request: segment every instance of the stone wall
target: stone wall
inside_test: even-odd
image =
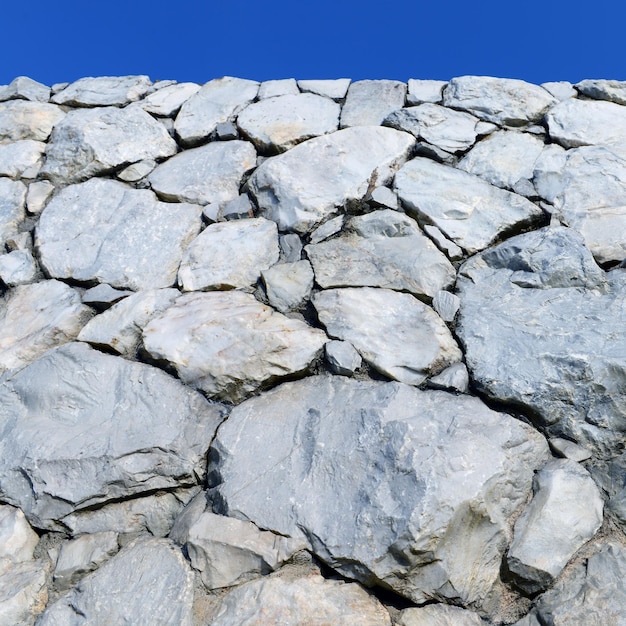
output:
[[[556,625],[626,624],[626,452],[626,83],[604,80],[534,85],[516,80],[469,76],[439,81],[213,80],[203,86],[131,76],[91,78],[49,88],[22,76],[0,91],[0,625],[161,624]]]

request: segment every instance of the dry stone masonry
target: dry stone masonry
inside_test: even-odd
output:
[[[449,80],[274,80],[261,83],[226,76],[201,85],[130,76],[89,78],[49,87],[22,76],[0,89],[0,626],[173,625],[559,626],[626,625],[626,83],[608,80],[532,85],[519,80],[466,76]]]

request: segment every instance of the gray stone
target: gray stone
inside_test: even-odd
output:
[[[210,590],[237,585],[270,573],[277,569],[295,553],[308,545],[304,540],[282,537],[271,532],[260,530],[251,522],[214,514],[209,511],[204,511],[189,529],[185,546],[193,568],[200,572],[201,579],[206,588]]]
[[[26,199],[26,208],[29,214],[38,215],[42,211],[45,206],[47,201],[54,189],[54,187],[49,181],[37,181],[29,184]]]
[[[477,388],[492,398],[524,408],[535,424],[551,436],[565,437],[588,447],[597,455],[615,454],[620,448],[626,421],[626,405],[624,392],[626,381],[626,331],[619,321],[626,299],[626,271],[618,270],[606,274],[598,267],[578,234],[571,229],[555,226],[511,238],[504,243],[473,258],[461,268],[456,287],[462,301],[456,331],[465,347],[467,364]]]
[[[565,100],[576,96],[577,92],[573,85],[567,81],[560,81],[556,82],[550,82],[542,83],[541,86],[559,101]]]
[[[146,159],[130,165],[118,173],[117,176],[120,180],[127,182],[136,182],[144,178],[154,170],[157,165],[156,161],[150,159]]]
[[[0,250],[4,249],[8,239],[17,234],[19,224],[24,220],[25,216],[24,208],[27,190],[25,185],[21,182],[8,179],[0,176]]]
[[[549,438],[549,444],[552,451],[559,456],[577,462],[582,462],[592,457],[592,453],[585,448],[569,440],[557,437]]]
[[[149,492],[194,485],[202,480],[207,447],[224,414],[222,406],[209,404],[202,396],[156,368],[96,352],[84,344],[72,343],[47,353],[37,361],[10,376],[5,376],[0,386],[0,415],[4,424],[0,453],[0,498],[20,507],[34,526],[48,529],[63,530],[63,517],[75,511]]]
[[[296,234],[279,235],[279,243],[282,263],[292,263],[301,260],[301,255],[303,247],[300,237]]]
[[[64,188],[49,202],[40,219],[36,232],[36,240],[42,266],[53,277],[86,282],[92,281],[105,282],[116,288],[137,290],[173,286],[183,251],[200,231],[202,207],[194,205],[158,202],[152,191],[133,189],[121,183],[101,178],[95,178],[86,182]]]
[[[175,368],[183,381],[205,391],[209,395],[233,402],[239,401],[266,383],[305,371],[320,352],[327,338],[323,332],[295,319],[289,319],[257,301],[252,295],[237,291],[184,294],[163,314],[150,322],[144,330],[144,346],[152,357],[169,361]]]
[[[507,564],[519,587],[531,594],[544,590],[552,584],[575,553],[596,533],[602,522],[603,502],[598,489],[589,473],[577,463],[568,459],[556,459],[546,464],[535,476],[533,485],[534,497],[515,523],[513,539],[507,555]]]
[[[626,485],[624,479],[626,472],[626,453],[622,453],[606,461],[596,461],[588,467],[595,481],[607,496],[607,510],[622,529],[626,529]]]
[[[318,227],[310,234],[309,238],[310,244],[317,244],[327,239],[340,232],[344,225],[345,217],[343,214],[328,220]]]
[[[254,208],[247,194],[241,194],[236,198],[225,203],[218,211],[218,220],[227,220],[246,219],[254,217]]]
[[[344,99],[351,81],[345,77],[341,79],[311,80],[302,80],[298,81],[298,86],[302,92],[308,92],[327,97],[337,101]]]
[[[415,145],[414,156],[425,157],[434,161],[456,167],[458,160],[457,156],[424,141],[417,141]]]
[[[277,264],[268,269],[263,270],[261,274],[265,285],[269,303],[280,312],[285,313],[291,310],[298,308],[309,295],[314,283],[314,274],[309,261],[302,260],[292,263]]]
[[[20,76],[11,81],[8,85],[0,86],[0,102],[15,99],[20,99],[39,102],[48,102],[51,92],[50,88],[25,76]]]
[[[38,626],[78,626],[82,624],[132,624],[136,626],[153,626],[157,624],[173,624],[184,626],[192,626],[193,573],[180,551],[173,543],[165,539],[150,539],[135,542],[125,548],[94,572],[88,575],[67,594],[48,607],[38,622]]]
[[[50,98],[52,103],[82,107],[107,106],[115,106],[120,107],[138,100],[148,93],[152,83],[147,75],[116,77],[111,76],[89,77],[82,78],[70,84]]]
[[[206,139],[215,131],[218,124],[229,121],[241,110],[256,98],[259,88],[259,84],[253,81],[229,77],[225,77],[207,82],[200,90],[183,104],[175,120],[175,130],[184,146],[188,146],[196,144]]]
[[[175,289],[159,289],[142,291],[127,297],[99,315],[91,319],[83,328],[76,338],[80,341],[87,342],[97,347],[105,346],[116,353],[128,357],[133,357],[141,341],[141,334],[143,329],[154,316],[169,307],[181,293]]]
[[[21,562],[33,560],[34,552],[40,538],[31,527],[20,509],[4,504],[0,506],[0,559],[8,558],[16,562]]]
[[[280,96],[299,94],[300,92],[296,80],[292,78],[287,79],[271,80],[262,82],[259,87],[258,98],[263,99]]]
[[[411,106],[423,103],[441,103],[443,96],[443,88],[447,85],[447,81],[433,80],[428,80],[408,79],[407,105]]]
[[[357,624],[361,626],[392,626],[387,610],[358,584],[326,579],[319,575],[311,575],[291,580],[277,576],[273,576],[244,584],[224,596],[211,622],[212,626],[233,626],[253,623],[318,626],[345,624]]]
[[[0,176],[7,176],[11,178],[19,178],[32,179],[36,177],[41,167],[43,160],[43,154],[46,147],[45,143],[32,140],[23,140],[5,144],[0,144]]]
[[[168,85],[152,93],[139,102],[138,105],[147,112],[159,116],[168,117],[176,114],[187,100],[199,91],[200,85],[188,82]]]
[[[47,158],[40,174],[54,183],[66,184],[83,181],[93,176],[110,172],[121,166],[146,159],[156,159],[171,156],[177,152],[176,142],[171,138],[164,127],[147,113],[139,108],[133,107],[122,109],[114,107],[71,110],[61,122],[57,123],[52,133],[46,154]]]
[[[384,125],[408,132],[436,147],[450,153],[467,150],[475,143],[478,134],[477,132],[478,118],[465,112],[455,111],[439,105],[427,104],[401,109],[394,112],[384,120]]]
[[[66,591],[75,584],[86,574],[96,569],[119,550],[117,533],[109,531],[92,534],[86,534],[62,544],[54,572],[54,581],[59,590]]]
[[[469,377],[467,367],[462,363],[455,363],[444,370],[439,374],[429,379],[428,382],[429,387],[436,389],[440,389],[454,391],[462,393],[467,393],[469,389]]]
[[[48,591],[46,585],[47,571],[41,562],[29,561],[17,563],[11,559],[0,559],[0,624],[8,626],[33,626],[38,616],[44,609],[48,600]]]
[[[46,141],[50,135],[54,126],[65,117],[65,112],[59,107],[53,104],[14,100],[0,104],[0,142],[25,140]]]
[[[401,611],[398,618],[394,622],[395,626],[484,626],[484,623],[478,614],[468,610],[458,607],[440,604],[435,604],[417,608],[409,608]]]
[[[543,150],[545,144],[540,139],[527,133],[508,131],[499,131],[490,135],[478,144],[459,161],[458,167],[467,172],[479,176],[493,185],[511,190],[525,196],[535,196],[537,193],[532,183],[536,162]]]
[[[392,112],[403,107],[405,102],[407,87],[405,83],[389,80],[361,80],[350,84],[344,105],[341,114],[340,127],[379,125]]]
[[[416,295],[431,298],[441,289],[451,286],[456,276],[454,268],[445,257],[421,231],[413,219],[401,213],[387,209],[351,218],[348,223],[346,234],[326,242],[306,246],[306,252],[313,266],[317,283],[323,288],[336,287],[382,287],[410,292]]]
[[[450,239],[470,254],[487,247],[500,235],[508,230],[529,224],[542,218],[543,214],[540,208],[525,198],[493,186],[476,176],[417,156],[402,167],[395,177],[395,189],[408,212],[436,226]]]
[[[395,380],[419,386],[430,374],[436,374],[449,365],[461,360],[461,352],[444,323],[432,309],[409,294],[384,289],[364,288],[328,289],[313,295],[312,300],[320,320],[331,337],[350,341],[366,361],[383,374]]]
[[[27,250],[32,252],[33,248],[33,245],[31,233],[27,231],[23,232],[19,232],[9,237],[6,241],[5,246],[7,251],[10,252],[20,250]]]
[[[238,138],[238,131],[236,126],[233,122],[229,121],[227,122],[222,122],[218,124],[215,129],[215,135],[218,140],[230,140]]]
[[[253,218],[209,225],[187,248],[182,259],[177,280],[185,292],[207,289],[231,289],[252,287],[261,276],[261,272],[275,264],[279,258],[278,233],[275,223],[263,218]]]
[[[403,384],[356,380],[338,376],[321,376],[281,385],[236,407],[220,429],[209,453],[209,472],[213,503],[220,503],[218,512],[253,522],[261,527],[289,537],[307,536],[316,555],[344,576],[358,579],[368,585],[380,584],[418,603],[443,597],[480,606],[497,580],[513,511],[524,502],[531,488],[533,470],[549,456],[546,442],[534,429],[505,414],[492,411],[476,398],[437,391],[421,391]]]
[[[16,250],[4,255],[0,255],[0,279],[6,286],[11,287],[28,284],[33,282],[40,277],[39,268],[30,250]]]
[[[98,308],[104,309],[133,294],[135,292],[124,290],[118,290],[105,283],[101,283],[94,287],[86,290],[83,294],[82,299],[84,303],[89,304]]]
[[[299,145],[285,153],[267,160],[254,172],[249,182],[249,188],[255,198],[261,214],[275,221],[281,231],[308,232],[319,223],[339,212],[337,208],[349,201],[363,198],[371,187],[384,184],[405,161],[415,141],[411,135],[393,129],[378,127],[358,127],[343,130],[313,139]]]
[[[213,142],[201,147],[184,151],[157,167],[148,178],[153,190],[163,199],[173,201],[184,201],[202,204],[215,203],[223,203],[237,198],[242,178],[245,173],[256,166],[256,153],[252,144],[242,141],[229,141],[227,142]]]
[[[93,314],[90,308],[82,304],[79,293],[70,287],[54,279],[33,284],[18,286],[8,292],[0,302],[0,373],[13,369],[18,369],[42,356],[47,351],[74,339]]]
[[[395,210],[400,210],[398,198],[396,193],[387,187],[381,186],[374,189],[371,194],[369,200],[378,206]]]
[[[446,254],[449,259],[456,260],[463,258],[463,250],[458,246],[447,238],[436,226],[425,224],[423,227],[424,232],[426,233],[440,250]]]
[[[508,79],[485,76],[462,76],[451,80],[444,90],[443,104],[448,107],[466,110],[480,118],[500,125],[521,126],[540,120],[549,108],[558,102],[545,89],[518,79]]]
[[[456,316],[460,305],[460,301],[459,297],[447,291],[441,291],[437,292],[434,296],[432,306],[442,319],[447,322],[452,322]]]
[[[336,131],[338,127],[341,108],[338,104],[327,98],[313,94],[285,95],[265,99],[249,105],[239,114],[237,122],[240,132],[255,144],[256,148],[263,153],[274,152],[283,152],[310,138]]]
[[[352,376],[361,365],[362,361],[361,357],[354,347],[350,342],[344,341],[332,340],[325,344],[325,357],[331,371],[339,375],[348,376]]]
[[[179,513],[176,517],[171,527],[168,537],[177,543],[182,547],[187,541],[189,534],[189,530],[193,525],[202,515],[209,505],[206,491],[201,491],[195,495]]]
[[[626,81],[595,79],[588,79],[580,82],[575,85],[575,89],[585,96],[598,100],[607,100],[622,105],[626,105]]]

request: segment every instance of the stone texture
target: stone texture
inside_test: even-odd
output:
[[[405,83],[389,80],[361,80],[350,84],[344,105],[341,112],[340,127],[379,125],[391,112],[404,106],[407,88]]]
[[[261,83],[259,88],[258,95],[259,100],[279,96],[299,94],[300,92],[296,80],[292,78],[287,79],[269,80]]]
[[[566,439],[555,437],[548,440],[552,451],[558,456],[569,459],[576,462],[582,462],[592,457],[592,453],[585,448]]]
[[[302,92],[308,92],[327,97],[337,101],[344,99],[351,81],[345,77],[341,79],[311,80],[302,80],[298,81],[298,86]]]
[[[395,626],[484,626],[484,623],[478,614],[468,610],[458,607],[440,604],[435,604],[417,608],[409,608],[401,611],[398,618],[394,622]]]
[[[225,289],[246,288],[255,284],[262,272],[276,263],[279,257],[278,234],[276,224],[263,218],[253,218],[209,225],[187,248],[183,257],[177,279],[185,292],[206,289]]]
[[[447,322],[452,322],[456,316],[460,305],[460,300],[458,296],[447,291],[438,291],[433,298],[433,307],[442,319]]]
[[[531,428],[504,414],[492,412],[476,398],[435,391],[423,391],[398,383],[384,383],[326,376],[285,384],[237,406],[220,429],[209,453],[209,483],[218,511],[290,537],[306,536],[315,554],[344,576],[355,578],[369,585],[379,583],[418,603],[445,597],[480,606],[496,582],[507,540],[510,515],[525,499],[531,487],[533,469],[549,456],[546,442]]]
[[[26,208],[29,214],[33,215],[38,215],[43,209],[54,188],[54,187],[49,181],[37,181],[29,184],[26,199]]]
[[[144,330],[144,347],[153,358],[166,360],[174,366],[183,381],[202,390],[210,396],[234,402],[238,402],[261,386],[287,375],[293,375],[305,371],[321,350],[328,337],[323,333],[298,320],[285,317],[257,301],[252,295],[236,291],[185,294],[161,316],[151,321]]]
[[[590,98],[598,100],[605,100],[622,105],[626,105],[626,81],[595,79],[588,79],[579,82],[575,85],[575,89],[582,94]]]
[[[352,376],[361,365],[362,361],[361,357],[350,342],[333,340],[325,344],[325,357],[332,372],[339,375],[348,376]]]
[[[450,260],[458,260],[463,258],[463,250],[458,246],[447,238],[437,227],[429,224],[424,224],[423,227],[424,232],[426,233],[440,250],[445,253]]]
[[[25,217],[24,207],[27,189],[24,184],[19,181],[14,181],[0,176],[0,249],[4,249],[8,239],[17,234],[19,225]]]
[[[179,83],[166,86],[152,93],[139,102],[138,105],[145,111],[154,115],[167,117],[175,115],[179,111],[181,107],[188,99],[199,91],[200,85],[188,82],[186,83]]]
[[[220,406],[210,404],[200,395],[157,369],[97,352],[83,344],[73,343],[49,352],[34,363],[4,379],[0,385],[0,414],[4,425],[0,445],[0,498],[21,507],[31,523],[40,528],[63,529],[63,516],[75,511],[138,494],[194,484],[202,480],[206,450],[224,412]]]
[[[467,393],[469,388],[469,377],[467,367],[462,363],[456,363],[444,369],[439,375],[433,377],[428,380],[428,386],[435,389],[440,389],[462,393]]]
[[[310,140],[293,148],[285,153],[267,160],[255,171],[249,182],[249,188],[254,196],[261,214],[278,223],[279,230],[306,233],[321,222],[339,212],[339,208],[348,201],[363,198],[373,184],[384,184],[405,161],[415,141],[411,135],[392,129],[377,127],[359,127],[344,130]]]
[[[116,288],[135,290],[168,287],[174,284],[184,249],[200,231],[202,208],[196,205],[158,202],[154,194],[147,190],[137,190],[115,181],[96,178],[86,182],[64,188],[49,202],[41,217],[36,233],[36,241],[42,266],[52,277],[86,282],[95,281],[105,282]]]
[[[408,81],[407,104],[411,106],[423,103],[441,103],[443,96],[443,88],[447,85],[447,81],[433,80],[409,79]]]
[[[543,214],[540,208],[525,198],[493,186],[478,177],[424,158],[419,157],[410,161],[400,169],[395,178],[395,188],[407,211],[436,226],[451,240],[469,253],[474,253],[490,245],[501,233],[529,224],[542,218]]]
[[[281,260],[286,263],[292,263],[301,260],[302,249],[303,249],[301,238],[296,234],[286,234],[284,235],[279,235],[279,243],[281,255]]]
[[[126,182],[137,182],[144,178],[154,170],[157,165],[156,161],[150,159],[146,159],[132,164],[117,173],[117,178]]]
[[[15,99],[20,99],[38,102],[48,102],[51,92],[50,88],[25,76],[20,76],[11,81],[8,85],[0,86],[0,102]]]
[[[397,194],[387,187],[381,186],[374,189],[371,194],[369,200],[381,207],[396,210],[400,210]]]
[[[7,176],[11,178],[19,178],[32,179],[36,177],[42,164],[42,158],[46,145],[42,142],[27,140],[22,140],[6,144],[0,144],[0,176]]]
[[[390,289],[362,288],[328,289],[313,295],[312,300],[320,320],[331,337],[350,341],[366,361],[383,374],[395,380],[415,385],[422,383],[429,374],[436,374],[449,365],[461,359],[461,352],[446,326],[433,310],[409,294],[388,290]]]
[[[0,623],[9,626],[32,626],[48,601],[48,591],[46,585],[46,571],[41,562],[30,561],[16,562],[11,559],[0,559]]]
[[[341,215],[328,220],[311,232],[309,236],[309,242],[312,244],[316,244],[326,240],[341,231],[345,222],[345,215]]]
[[[85,290],[82,296],[82,301],[98,309],[103,310],[108,308],[117,302],[133,294],[134,292],[126,290],[122,290],[116,289],[105,283],[101,283],[89,289]]]
[[[559,101],[574,97],[577,95],[577,91],[571,83],[567,81],[551,81],[553,82],[542,83],[541,86]]]
[[[32,560],[34,555],[34,551],[40,538],[30,526],[23,513],[20,509],[7,505],[0,505],[0,559],[9,558],[16,562],[22,562]]]
[[[25,140],[46,141],[52,131],[53,127],[65,117],[65,112],[59,107],[53,104],[15,100],[0,104],[0,142]]]
[[[314,274],[309,261],[302,260],[292,263],[277,264],[261,272],[269,303],[280,312],[285,313],[299,307],[309,295],[314,283]]]
[[[5,255],[0,255],[0,279],[7,287],[13,287],[30,283],[35,281],[40,275],[37,264],[30,250],[15,250]]]
[[[116,77],[101,76],[99,77],[88,77],[82,78],[70,84],[65,88],[54,95],[51,99],[52,103],[82,107],[107,106],[115,106],[120,107],[135,101],[147,94],[151,86],[151,82],[148,76],[128,76]]]
[[[256,153],[251,143],[242,141],[229,141],[227,142],[213,142],[201,147],[182,152],[156,168],[148,178],[153,190],[163,199],[171,201],[182,201],[202,204],[215,203],[223,203],[237,198],[242,178],[245,173],[256,166]]]

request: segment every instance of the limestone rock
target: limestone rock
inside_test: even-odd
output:
[[[561,438],[555,437],[548,440],[552,452],[559,456],[577,462],[581,462],[591,458],[592,454],[589,450],[571,441]]]
[[[252,204],[248,195],[244,193],[239,195],[234,199],[227,202],[219,208],[218,215],[218,220],[220,221],[227,220],[225,221],[253,218],[254,216],[254,207]]]
[[[409,608],[401,611],[398,618],[394,622],[395,626],[483,626],[484,623],[478,614],[468,610],[458,607],[441,604],[434,604],[425,606],[418,608]]]
[[[37,264],[30,250],[16,250],[4,255],[0,255],[0,280],[9,287],[27,284],[35,281],[40,275]]]
[[[370,199],[374,204],[384,208],[387,208],[395,210],[400,210],[397,194],[387,187],[381,186],[375,188],[370,195]]]
[[[36,244],[40,252],[41,264],[52,277],[87,282],[92,281],[105,282],[116,288],[135,290],[168,287],[174,284],[183,251],[201,229],[201,206],[158,202],[152,191],[133,189],[121,183],[101,178],[95,178],[86,182],[64,188],[49,202],[40,219],[36,232]]]
[[[200,85],[188,82],[186,83],[179,83],[163,87],[152,93],[139,102],[138,105],[145,111],[154,115],[167,117],[176,114],[187,100],[199,91]]]
[[[298,86],[302,92],[308,92],[327,97],[337,101],[344,99],[351,81],[345,77],[341,79],[311,80],[302,80],[298,81]]]
[[[361,357],[350,342],[333,340],[325,344],[325,356],[331,371],[337,374],[345,376],[352,376],[361,365],[362,361]]]
[[[67,105],[82,107],[109,106],[120,107],[140,99],[150,91],[151,83],[149,76],[136,76],[108,77],[110,76],[90,77],[82,78],[70,84],[50,98],[52,103]]]
[[[344,105],[342,109],[340,123],[340,127],[379,125],[391,112],[404,106],[407,88],[405,83],[389,80],[361,80],[350,84]]]
[[[328,220],[318,227],[310,234],[309,238],[310,244],[317,244],[327,239],[340,232],[344,225],[345,219],[345,215],[341,215]]]
[[[83,344],[73,343],[49,352],[31,365],[3,379],[0,385],[0,415],[4,424],[0,450],[0,498],[21,507],[32,524],[40,528],[62,529],[64,516],[81,509],[147,492],[197,484],[203,477],[206,449],[224,413],[220,405],[211,405],[202,396],[155,368],[96,352]]]
[[[264,153],[271,152],[283,152],[307,139],[336,131],[339,123],[340,106],[331,100],[318,95],[306,94],[286,95],[265,99],[249,105],[239,114],[237,122],[240,131],[255,144],[258,150]]]
[[[626,486],[624,483],[624,477],[626,470],[626,453],[622,453],[610,459],[593,463],[589,469],[595,481],[608,497],[607,508],[611,515],[622,529],[626,529]]]
[[[137,182],[144,178],[154,170],[157,165],[156,161],[150,159],[146,159],[132,164],[117,173],[117,178],[126,182]]]
[[[209,395],[233,402],[239,401],[266,383],[304,371],[318,355],[327,339],[324,333],[298,320],[285,317],[257,301],[252,295],[237,291],[184,294],[163,314],[150,322],[144,330],[144,347],[153,358],[166,360],[174,366],[183,381],[201,389]]]
[[[313,266],[317,283],[324,288],[332,287],[361,286],[381,287],[406,291],[431,298],[440,290],[451,285],[455,278],[455,270],[447,259],[421,231],[414,220],[403,214],[387,209],[352,218],[348,221],[346,234],[326,242],[306,246],[306,252]]]
[[[26,199],[26,208],[29,214],[33,214],[38,215],[43,209],[49,197],[54,189],[54,186],[48,181],[37,181],[29,184]]]
[[[59,107],[53,104],[16,100],[0,103],[0,142],[25,140],[46,141],[50,135],[54,126],[65,117],[65,112]]]
[[[25,76],[20,76],[11,81],[8,85],[0,86],[0,102],[15,99],[20,99],[38,102],[48,102],[51,92],[50,88]]]
[[[292,78],[287,79],[269,80],[260,84],[258,95],[259,100],[274,97],[288,95],[300,94],[296,80]]]
[[[449,598],[480,606],[497,578],[507,541],[509,517],[530,492],[533,470],[549,456],[545,440],[533,429],[505,414],[493,412],[476,398],[437,391],[422,391],[400,383],[360,381],[338,376],[324,376],[284,384],[237,406],[218,432],[209,454],[209,485],[217,512],[253,522],[258,526],[289,537],[306,536],[315,554],[343,575],[368,584],[381,584],[418,603],[437,598]]]
[[[0,559],[0,624],[8,626],[32,626],[48,601],[48,593],[46,585],[46,571],[41,562],[32,561],[16,562],[11,559]]]
[[[461,359],[461,352],[446,326],[433,310],[409,294],[388,290],[390,289],[360,288],[330,289],[315,294],[312,299],[320,320],[331,337],[350,341],[366,361],[383,374],[395,380],[415,385],[422,383],[429,374],[436,374],[449,365]]]
[[[0,505],[0,559],[9,558],[16,562],[32,561],[35,548],[39,540],[38,536],[31,527],[20,509],[7,505]]]
[[[408,83],[407,104],[411,106],[423,103],[441,103],[443,96],[443,88],[447,85],[447,81],[433,80],[427,80],[409,79]]]
[[[291,310],[298,308],[309,295],[314,283],[314,274],[309,261],[301,260],[293,263],[287,263],[277,264],[261,272],[262,277],[265,285],[269,303],[280,312],[285,313]]]
[[[249,182],[249,188],[255,198],[261,214],[276,222],[281,231],[307,232],[320,222],[336,214],[347,201],[364,197],[370,186],[384,184],[405,161],[415,141],[411,135],[393,129],[378,127],[357,127],[343,130],[307,141],[281,155],[268,159],[255,171]]]
[[[102,310],[106,309],[117,302],[133,294],[134,292],[126,290],[118,290],[105,283],[101,283],[92,288],[85,290],[82,296],[82,301],[85,303]]]
[[[4,249],[6,243],[9,238],[17,234],[19,224],[25,217],[24,205],[27,191],[25,185],[19,181],[14,181],[4,177],[0,177],[0,249]]]
[[[237,198],[243,175],[256,166],[256,153],[251,143],[242,141],[229,141],[227,142],[213,142],[201,147],[184,151],[157,167],[148,178],[153,190],[163,199],[171,201],[182,201],[202,204],[215,203],[223,203]]]
[[[565,100],[569,98],[576,97],[577,92],[573,85],[567,81],[558,81],[554,82],[541,83],[541,86],[559,101]]]
[[[423,227],[424,232],[426,233],[440,250],[445,253],[450,260],[458,260],[463,258],[463,250],[458,246],[447,238],[436,226],[425,224]]]
[[[580,82],[575,85],[576,90],[586,96],[598,100],[606,100],[621,105],[626,105],[626,81],[595,79],[597,80],[589,79]]]
[[[263,271],[275,264],[279,257],[278,235],[276,224],[263,218],[253,218],[209,225],[188,247],[183,257],[177,279],[185,292],[206,289],[224,289],[245,288],[254,285]]]
[[[469,386],[469,376],[465,364],[461,363],[455,363],[444,370],[439,374],[433,377],[428,380],[428,386],[435,389],[440,389],[462,393],[467,393]]]
[[[442,319],[447,322],[451,322],[454,321],[460,305],[460,300],[458,296],[447,291],[442,290],[436,293],[433,299],[433,307]]]
[[[31,140],[22,140],[6,144],[0,144],[0,176],[7,176],[11,178],[20,178],[31,179],[36,177],[42,164],[42,158],[46,145],[42,142]]]
[[[279,235],[279,243],[281,255],[281,260],[285,263],[292,263],[301,260],[302,249],[303,249],[301,238],[296,234],[286,234],[284,235]]]

